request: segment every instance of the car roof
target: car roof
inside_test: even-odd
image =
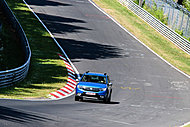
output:
[[[106,77],[108,75],[106,73],[102,73],[92,72],[87,72],[83,75],[90,75],[99,76]]]

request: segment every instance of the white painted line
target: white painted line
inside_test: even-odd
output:
[[[190,78],[190,76],[185,73],[174,66],[167,61],[163,58],[160,56],[155,52],[147,46],[137,38],[125,28],[120,24],[113,18],[108,14],[105,12],[100,8],[93,2],[90,0],[88,0],[89,2],[104,14],[107,16],[120,27],[135,39],[148,49],[158,57],[161,59],[170,66],[179,72],[184,75],[188,78]]]
[[[57,41],[53,35],[45,25],[42,21],[35,13],[32,9],[26,2],[25,0],[23,0],[23,1],[30,10],[35,16],[47,31],[50,35],[57,45],[61,50],[67,59],[68,61],[71,65],[78,76],[79,79],[80,77],[80,75],[78,71],[71,61],[70,60],[69,58],[63,49]]]
[[[80,77],[80,75],[78,71],[71,61],[70,60],[65,52],[57,41],[53,35],[48,29],[42,21],[35,13],[31,8],[26,2],[25,0],[23,0],[23,1],[29,9],[39,21],[47,31],[50,35],[57,45],[61,50],[67,59],[59,55],[61,58],[65,60],[64,62],[66,63],[67,60],[69,60],[68,61],[71,65],[73,69],[72,70],[74,69],[75,73],[71,71],[68,69],[66,70],[68,70],[68,74],[73,75],[74,78],[76,76],[74,76],[76,72],[77,75],[79,79]],[[52,92],[52,94],[54,94],[59,97],[61,98],[57,98],[52,95],[49,94],[50,98],[54,100],[58,100],[71,96],[76,92],[74,91],[72,91],[72,93],[66,96],[62,96],[59,94],[55,92]],[[30,101],[42,101],[42,100],[29,100]],[[44,101],[48,101],[47,100],[43,100]],[[69,86],[66,87],[70,88]],[[48,100],[49,101],[50,101],[52,100]]]
[[[59,54],[59,57],[64,60],[67,61],[66,58],[65,58]]]
[[[179,127],[183,127],[189,125],[190,125],[190,122],[186,123],[183,125]]]
[[[113,122],[126,125],[133,125],[135,124],[131,124],[126,122],[119,121],[108,119],[100,119],[103,120]]]

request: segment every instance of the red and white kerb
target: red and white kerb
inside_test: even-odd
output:
[[[55,92],[53,92],[49,94],[49,98],[54,99],[60,99],[70,95],[75,89],[77,83],[75,79],[75,73],[69,62],[68,62],[66,58],[59,54],[58,54],[59,56],[64,62],[66,66],[68,73],[67,85],[60,89]]]

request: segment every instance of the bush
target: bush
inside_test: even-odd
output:
[[[149,6],[145,4],[145,0],[143,0],[142,7],[152,15],[166,25],[168,24],[168,18],[165,14],[164,16],[164,12],[163,9],[157,7],[156,3],[154,1],[154,5],[151,7],[149,7]],[[137,4],[138,6],[139,4],[139,0],[133,0],[133,2]]]
[[[154,5],[151,7],[150,7],[146,5],[145,4],[143,8],[146,10],[152,15],[166,25],[167,25],[168,21],[168,18],[165,14],[164,16],[164,12],[163,9],[157,7],[156,3],[154,1]]]
[[[185,8],[189,11],[190,11],[190,1],[188,0],[183,0],[183,2],[182,3]]]
[[[134,0],[133,2],[137,4],[138,6],[139,4],[139,0]],[[145,4],[145,0],[143,0],[142,4],[142,8]]]
[[[189,41],[190,41],[190,37],[188,38],[184,36],[183,35],[183,30],[180,30],[176,29],[175,32],[182,36]]]
[[[183,36],[183,30],[180,30],[176,29],[175,32],[182,36]]]

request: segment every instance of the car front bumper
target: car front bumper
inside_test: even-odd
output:
[[[107,91],[94,92],[90,91],[83,91],[79,89],[76,89],[76,93],[75,96],[82,98],[82,97],[91,98],[95,98],[102,99],[102,100],[106,98],[107,94],[106,95]]]

